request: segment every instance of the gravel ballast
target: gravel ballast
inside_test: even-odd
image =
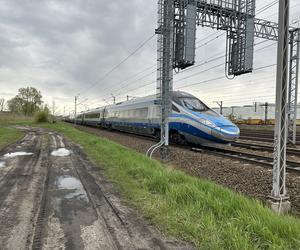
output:
[[[210,180],[223,186],[244,194],[250,197],[257,198],[265,202],[268,200],[271,193],[272,185],[272,170],[267,168],[214,155],[203,153],[194,152],[188,149],[171,146],[169,155],[168,164],[178,169],[182,170],[191,175],[196,176]],[[145,153],[149,147],[156,143],[152,140],[125,133],[114,131],[110,131],[102,129],[82,126],[77,126],[78,129],[95,134],[108,139],[135,150],[141,153]],[[291,200],[293,213],[300,214],[300,175],[292,173],[287,173],[287,189]],[[156,153],[155,158],[159,159],[158,153]]]

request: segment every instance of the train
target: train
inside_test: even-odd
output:
[[[217,143],[227,144],[236,141],[239,137],[240,131],[238,127],[229,120],[211,109],[200,100],[194,96],[186,92],[178,91],[172,91],[171,98],[172,111],[169,118],[169,130],[170,140],[179,144],[184,144],[188,143],[204,145],[206,144]],[[78,114],[75,118],[69,120],[71,123],[76,119],[76,124],[106,128],[110,130],[115,130],[148,136],[160,138],[160,110],[156,94],[144,97],[136,98],[135,99],[101,107]]]

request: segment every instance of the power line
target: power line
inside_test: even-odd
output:
[[[224,33],[220,35],[219,35],[212,39],[204,43],[199,45],[199,46],[196,47],[196,49],[200,48],[208,44],[221,37],[225,35],[225,33]]]
[[[216,33],[220,33],[220,31],[216,31],[218,32],[215,32],[209,35],[204,38],[197,41],[196,44],[200,43],[200,42],[204,41],[209,38],[216,35]]]
[[[256,12],[256,16],[257,15],[265,11],[278,3],[278,0],[276,0],[272,2],[268,4],[267,4],[263,7],[258,10],[258,12]]]
[[[80,92],[79,92],[80,94],[84,93],[88,91],[96,85],[103,81],[104,79],[114,71],[120,66],[127,61],[130,57],[134,55],[150,41],[156,35],[154,34],[148,38],[140,45],[126,57],[119,63],[112,68],[102,77],[88,88],[87,89]]]
[[[183,78],[179,79],[175,81],[174,82],[174,83],[180,81],[187,79],[188,79],[194,76],[210,70],[221,66],[225,64],[223,63],[218,65],[217,65],[210,68],[193,74]],[[193,67],[193,69],[197,67],[201,66],[210,62],[212,62],[219,59],[224,58],[226,56],[226,52],[225,55],[222,51],[222,56],[217,57],[210,60],[206,61],[203,63],[197,65]],[[254,47],[258,45],[266,42],[266,40],[261,42],[260,42],[256,44],[254,44]],[[268,47],[269,47],[269,45],[260,49],[258,50],[262,50]],[[274,45],[273,43],[272,45]]]
[[[224,63],[217,65],[205,70],[196,73],[191,76],[188,76],[184,78],[182,78],[176,81],[175,82],[190,78],[191,77],[198,74],[208,71],[215,68],[220,67]],[[198,67],[203,65],[214,61],[221,58],[225,57],[225,54],[221,53],[224,55],[215,58],[210,59],[212,60],[207,60],[207,59],[202,63],[193,67],[189,68],[189,69]],[[145,85],[143,84],[133,89],[127,90],[125,91],[131,91],[144,87]],[[268,41],[265,40],[263,41],[258,43],[253,46],[255,46],[259,45]],[[120,88],[122,88],[126,87],[135,82],[130,82],[132,83],[125,85]],[[101,99],[106,97],[106,95],[104,96],[95,98],[97,99]],[[147,76],[141,77],[144,78],[150,75],[145,75]],[[122,93],[121,93],[116,96],[118,96],[122,95]],[[260,70],[260,68],[256,68],[256,70]],[[183,71],[180,72],[186,72],[187,70]],[[141,79],[139,79],[135,81],[136,82]],[[155,81],[154,81],[150,83],[155,83]],[[261,69],[266,67],[265,66],[261,68]],[[155,71],[151,72],[154,73]],[[268,45],[269,46],[265,46],[266,47],[270,46]],[[263,48],[260,49],[264,49],[264,47]],[[147,85],[149,85],[148,83]]]
[[[205,82],[209,82],[215,80],[224,79],[227,77],[223,76],[221,77],[219,77],[211,79],[204,81],[203,81],[196,83],[185,85],[179,87],[176,89],[180,89],[192,86],[201,84]],[[269,65],[264,66],[257,68],[253,69],[254,71],[263,69],[271,67],[277,65],[275,64],[271,64]]]

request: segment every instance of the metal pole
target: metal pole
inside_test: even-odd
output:
[[[298,85],[299,71],[299,67],[300,33],[300,29],[298,28],[290,31],[290,49],[289,72],[289,80],[288,103],[288,137],[287,139],[289,144],[296,145],[296,133],[297,117]]]
[[[217,104],[220,108],[220,114],[223,115],[223,101],[219,101],[221,102],[216,101],[215,103],[217,103]]]
[[[268,116],[268,102],[265,102],[265,124],[267,124]]]
[[[222,116],[223,114],[223,101],[221,101],[220,104],[220,112]]]
[[[170,97],[173,87],[173,44],[174,22],[174,0],[159,0],[158,5],[158,29],[155,31],[158,35],[158,49],[157,82],[157,96],[160,107],[161,143],[163,141],[163,145],[161,149],[161,156],[163,159],[167,157],[167,154],[169,142],[169,117],[171,110],[171,102]]]
[[[75,96],[75,110],[74,114],[75,114],[74,119],[74,123],[76,126],[76,122],[77,110],[77,96]]]
[[[287,127],[287,106],[288,68],[288,56],[289,34],[289,0],[281,0],[279,3],[279,33],[278,38],[277,61],[276,97],[275,122],[274,145],[273,177],[273,186],[271,194],[272,201],[271,202],[271,206],[273,210],[279,213],[287,212],[290,208],[289,198],[286,191],[286,149]]]

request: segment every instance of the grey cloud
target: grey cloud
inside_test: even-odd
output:
[[[53,98],[58,97],[57,102],[62,105],[69,105],[73,100],[75,94],[87,88],[94,83],[98,83],[95,87],[83,94],[82,98],[87,97],[91,100],[109,98],[111,93],[124,93],[124,99],[127,93],[125,89],[119,89],[118,83],[132,75],[156,63],[156,43],[154,39],[138,53],[115,71],[104,80],[100,81],[103,75],[122,60],[144,40],[151,35],[156,27],[157,2],[146,0],[111,1],[95,0],[74,0],[70,1],[50,0],[1,0],[0,8],[0,92],[14,92],[26,82],[41,90],[46,99],[50,104]],[[211,43],[198,49],[196,59],[198,63],[216,54],[225,52],[225,35]],[[209,86],[206,91],[200,85],[186,90],[202,90],[203,97],[209,101],[219,94],[221,82],[211,83],[202,86]],[[276,49],[269,49],[255,54],[255,67],[266,65],[275,59]],[[211,78],[224,74],[224,66],[179,83],[183,85]],[[197,33],[198,41],[215,32],[206,28],[199,27]],[[250,78],[261,77],[254,75],[236,79],[231,82],[223,81],[225,86],[243,81],[246,87]],[[128,90],[156,79],[155,74],[131,85]],[[214,62],[194,70],[196,72],[208,68],[225,61],[225,58]],[[141,95],[146,93],[142,88],[127,92],[131,95]],[[277,6],[263,13],[260,17],[269,16],[277,11]],[[291,11],[293,20],[300,16],[299,6]],[[258,9],[270,1],[257,1]],[[244,88],[240,87],[230,91],[242,94]],[[188,71],[175,78],[187,76],[193,71]],[[155,84],[144,89],[155,91]],[[292,0],[291,5],[297,4],[297,0]],[[266,71],[266,74],[271,76],[270,71]],[[273,20],[276,20],[276,16],[272,15]],[[215,85],[218,89],[214,90]]]

